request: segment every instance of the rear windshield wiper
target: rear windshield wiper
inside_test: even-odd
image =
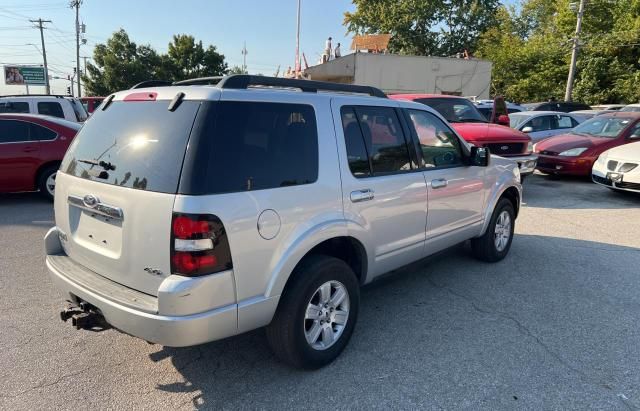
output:
[[[101,167],[107,171],[116,169],[116,166],[112,164],[109,162],[93,160],[79,159],[76,161],[83,163],[89,164]]]

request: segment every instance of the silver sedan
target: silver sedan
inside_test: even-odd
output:
[[[509,114],[511,127],[528,134],[531,138],[533,143],[535,143],[549,137],[564,133],[581,123],[584,119],[569,113],[550,111],[529,111]]]

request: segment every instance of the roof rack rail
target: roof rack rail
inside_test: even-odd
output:
[[[219,83],[225,76],[212,76],[206,77],[196,78],[178,81],[171,83],[174,85],[215,85]]]
[[[159,87],[168,86],[172,85],[172,83],[168,81],[160,80],[147,80],[134,85],[129,89],[135,89],[151,87]]]
[[[246,89],[252,86],[291,88],[299,89],[304,92],[333,91],[350,93],[367,94],[376,97],[383,98],[387,98],[383,91],[375,87],[370,86],[354,85],[307,80],[291,79],[284,78],[253,75],[233,75],[224,77],[217,85],[221,89]]]
[[[0,95],[0,98],[11,97],[18,97],[22,98],[27,97],[52,97],[57,98],[74,97],[70,95],[45,94],[14,94],[12,95]]]

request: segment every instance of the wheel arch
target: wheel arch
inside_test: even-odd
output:
[[[54,161],[49,161],[44,163],[38,167],[34,176],[33,184],[34,188],[38,189],[39,182],[43,172],[47,169],[53,166],[54,167],[60,167],[61,163],[61,160],[52,160]]]
[[[514,185],[504,186],[505,185],[499,187],[500,189],[493,192],[488,203],[488,205],[485,211],[484,222],[480,235],[484,234],[491,220],[491,217],[500,199],[505,198],[511,202],[514,208],[515,216],[518,217],[522,193],[520,187]]]

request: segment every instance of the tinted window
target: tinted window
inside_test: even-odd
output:
[[[572,118],[568,116],[558,116],[558,128],[564,129],[565,128],[573,128],[574,126],[572,120]]]
[[[64,113],[60,104],[56,102],[38,102],[37,104],[38,112],[39,114],[52,116],[62,118],[64,118]]]
[[[358,122],[356,113],[354,108],[350,107],[343,107],[341,113],[348,163],[353,176],[360,177],[370,176],[371,172],[369,160],[365,143],[360,126]]]
[[[31,124],[31,140],[41,141],[52,140],[57,137],[57,133],[45,127],[35,124]]]
[[[0,105],[0,113],[29,113],[29,103],[25,102],[2,102]]]
[[[180,189],[199,194],[209,194],[248,191],[315,183],[318,175],[318,136],[314,110],[310,105],[251,102],[232,102],[226,101],[214,104],[204,120],[202,131],[198,131],[201,142],[197,150],[202,152],[203,156],[188,165],[191,182]],[[198,176],[198,169],[203,169],[204,175]]]
[[[172,193],[177,191],[178,181],[190,131],[200,103],[196,101],[183,101],[175,111],[167,111],[169,101],[143,102],[126,102],[118,101],[112,103],[107,110],[95,112],[90,121],[85,123],[69,148],[61,166],[63,172],[83,178],[108,184],[144,190]]]
[[[469,100],[462,98],[424,98],[420,99],[416,99],[415,101],[429,106],[437,111],[449,122],[487,122],[487,120]]]
[[[29,141],[29,123],[21,121],[9,120],[0,120],[0,143],[20,142]]]
[[[418,138],[424,161],[426,167],[442,167],[460,165],[462,164],[462,157],[460,143],[458,139],[451,129],[443,122],[431,113],[417,110],[409,110],[410,117],[416,134]]]

